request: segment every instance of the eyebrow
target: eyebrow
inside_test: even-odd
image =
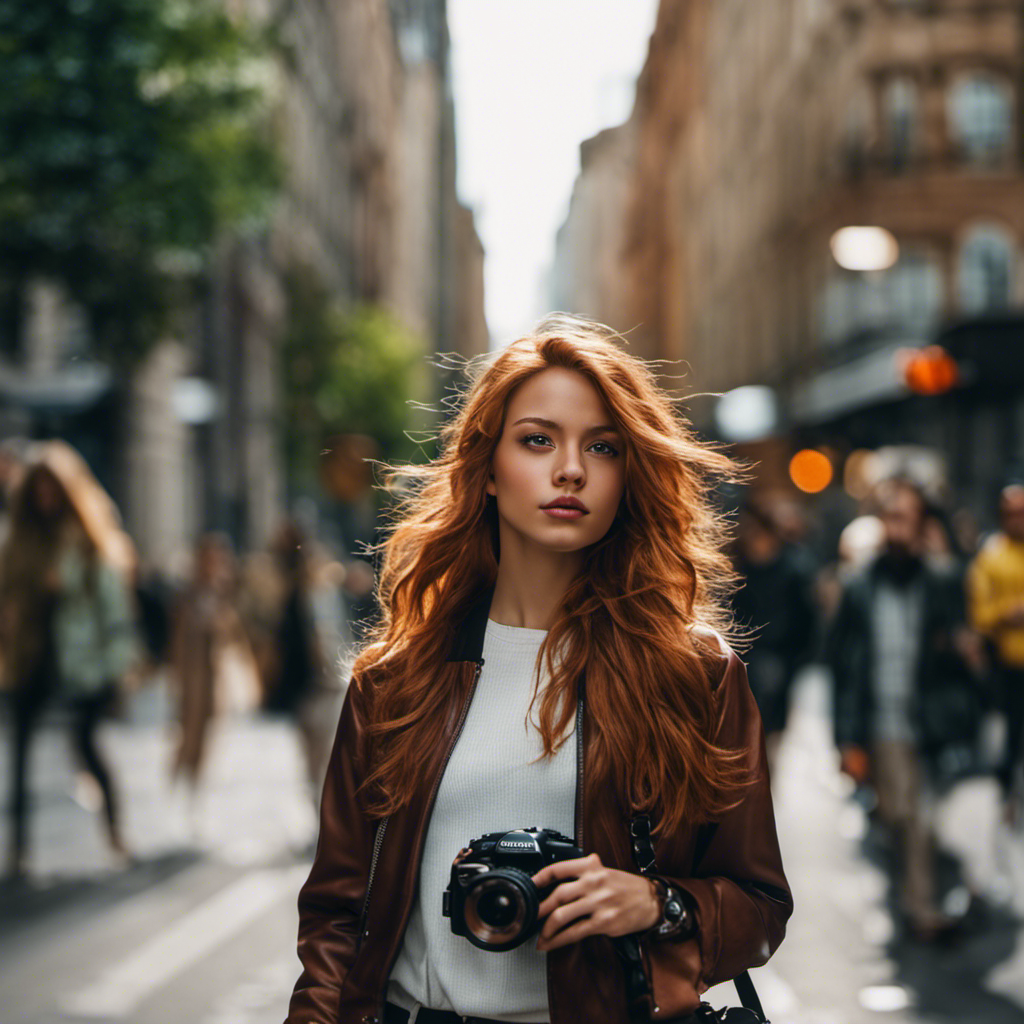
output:
[[[529,416],[519,419],[512,424],[513,427],[524,423],[531,423],[539,425],[551,430],[558,430],[562,429],[560,424],[554,421],[545,418]],[[601,433],[618,433],[618,429],[610,425],[600,425],[591,427],[584,431],[584,436]]]

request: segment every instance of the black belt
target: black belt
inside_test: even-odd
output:
[[[418,1012],[415,1024],[506,1024],[492,1019],[474,1016],[464,1016],[451,1011],[445,1011],[435,1010],[423,1007]],[[408,1024],[410,1016],[409,1012],[392,1003],[386,1002],[383,1024]]]

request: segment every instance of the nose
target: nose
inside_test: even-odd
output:
[[[579,454],[566,449],[566,454],[554,471],[554,481],[557,487],[571,484],[578,488],[585,482],[585,471]]]

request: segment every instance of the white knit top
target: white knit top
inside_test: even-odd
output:
[[[535,938],[508,952],[489,952],[473,946],[465,937],[452,935],[449,919],[442,916],[442,894],[449,884],[451,863],[459,850],[484,833],[532,826],[556,829],[571,837],[574,825],[576,771],[575,740],[567,740],[552,759],[537,760],[542,751],[535,704],[532,723],[527,727],[526,718],[533,695],[536,657],[546,632],[488,621],[483,646],[484,665],[461,733],[442,778],[425,839],[417,896],[400,953],[391,973],[386,998],[413,1013],[421,1006],[517,1023],[549,1021],[545,954],[535,950]]]

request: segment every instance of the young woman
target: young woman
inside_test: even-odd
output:
[[[644,364],[621,350],[611,332],[589,321],[552,317],[492,359],[445,430],[440,458],[414,471],[424,479],[403,508],[387,545],[379,584],[384,621],[356,661],[326,782],[316,860],[300,896],[299,956],[305,967],[292,996],[288,1024],[496,1021],[618,1024],[690,1013],[707,987],[766,961],[782,939],[792,905],[777,844],[760,720],[741,663],[720,638],[728,624],[723,602],[730,579],[720,520],[708,505],[711,481],[730,470],[728,459],[696,442]],[[536,885],[556,887],[540,906],[543,926],[537,939],[508,952],[483,951],[452,932],[440,909],[455,855],[481,834],[533,826],[558,829],[586,854],[539,870]],[[645,813],[654,825],[655,879],[638,873],[630,825]],[[639,936],[643,976],[625,970],[612,939]]]
[[[32,454],[12,498],[9,531],[0,552],[0,644],[5,688],[12,694],[12,797],[10,805],[13,831],[8,867],[12,874],[23,874],[27,863],[28,790],[27,769],[31,737],[49,700],[60,697],[70,708],[74,747],[83,766],[101,792],[108,842],[118,861],[123,861],[126,853],[121,834],[116,796],[109,770],[95,741],[98,724],[116,696],[116,687],[141,657],[127,581],[135,557],[131,542],[121,528],[116,508],[78,453],[61,441],[42,444]]]

